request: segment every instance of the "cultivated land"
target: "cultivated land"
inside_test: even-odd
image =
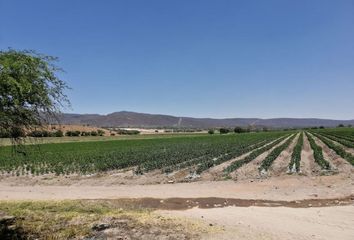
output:
[[[0,148],[0,186],[1,212],[25,218],[16,222],[17,229],[38,238],[42,228],[44,233],[49,225],[35,226],[28,223],[35,218],[37,222],[55,217],[60,220],[55,222],[57,236],[89,236],[116,239],[122,236],[128,239],[322,239],[351,239],[354,233],[354,128],[336,128],[323,130],[287,131],[218,135],[161,135],[146,137],[131,137],[119,140],[106,138],[102,141],[47,143],[26,146],[26,154],[15,154],[10,146]],[[51,209],[57,214],[45,213],[42,209]],[[91,224],[104,224],[103,229],[96,228]],[[176,231],[163,231],[167,228],[176,228]],[[94,217],[88,218],[90,210]],[[81,208],[88,205],[87,211]],[[71,231],[62,231],[65,227]],[[49,231],[46,236],[54,233]]]

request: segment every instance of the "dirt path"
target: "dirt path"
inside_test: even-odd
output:
[[[299,200],[313,198],[329,198],[342,197],[354,194],[354,175],[336,174],[338,175],[326,176],[308,177],[295,175],[291,176],[281,176],[277,178],[246,180],[236,182],[232,181],[204,181],[188,183],[165,184],[145,185],[98,185],[94,186],[82,183],[66,186],[50,185],[52,186],[40,185],[17,185],[10,179],[3,179],[0,183],[0,199],[38,199],[42,200],[49,199],[105,199],[128,198],[140,198],[144,197],[159,198],[176,198],[217,197],[228,198],[251,199],[284,200]]]
[[[298,209],[283,207],[276,208],[258,207],[247,207],[249,208],[234,207],[205,209],[195,208],[184,211],[159,211],[160,214],[171,216],[177,216],[195,220],[201,220],[220,229],[214,233],[204,234],[203,239],[239,239],[256,240],[260,239],[299,240],[326,239],[330,240],[334,239],[349,240],[353,239],[354,233],[354,205],[349,206],[344,206],[321,208],[306,208]]]
[[[268,172],[269,176],[278,176],[287,174],[289,163],[290,165],[291,157],[292,153],[294,148],[297,143],[299,136],[300,138],[300,133],[298,133],[289,146],[289,147],[282,152],[280,154],[274,161],[271,166]]]
[[[318,175],[318,174],[321,170],[320,166],[316,163],[313,155],[313,151],[311,147],[308,139],[306,135],[306,134],[303,135],[304,139],[303,148],[301,153],[300,170],[301,174],[305,175],[306,176]]]
[[[251,179],[258,179],[261,177],[258,169],[261,163],[268,154],[275,148],[279,146],[288,140],[291,136],[289,136],[280,143],[275,146],[269,150],[263,153],[249,163],[244,165],[229,175],[234,179],[240,180]]]

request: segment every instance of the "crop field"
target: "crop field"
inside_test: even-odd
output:
[[[323,151],[329,149],[351,166],[354,165],[354,131],[350,128],[339,129],[332,129],[301,131],[283,131],[218,135],[184,135],[139,139],[114,140],[79,142],[48,143],[35,145],[25,145],[25,153],[18,153],[10,146],[2,146],[0,152],[0,173],[5,174],[10,174],[14,176],[41,175],[47,174],[64,175],[76,174],[83,175],[106,172],[108,171],[129,169],[137,176],[156,170],[160,170],[160,174],[170,174],[175,172],[182,171],[199,176],[219,168],[219,175],[224,178],[235,172],[248,166],[253,166],[252,171],[263,173],[278,171],[276,166],[285,164],[287,170],[280,170],[287,174],[299,173],[306,174],[302,168],[302,161],[311,161],[311,159],[301,159],[301,154],[307,144],[312,153],[314,162],[321,171],[342,170],[337,168],[330,158],[330,154]],[[288,157],[283,156],[284,152],[289,152]]]

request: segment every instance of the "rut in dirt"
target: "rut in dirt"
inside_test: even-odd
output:
[[[309,199],[289,201],[262,200],[250,199],[222,198],[213,197],[201,198],[169,198],[165,199],[159,198],[136,198],[132,199],[130,198],[98,200],[79,200],[82,201],[105,203],[116,207],[129,208],[143,208],[165,210],[185,210],[197,207],[205,209],[212,208],[220,208],[232,206],[237,207],[249,207],[253,206],[262,207],[283,207],[298,208],[321,207],[339,206],[354,205],[354,195],[342,197],[343,198],[320,199]]]

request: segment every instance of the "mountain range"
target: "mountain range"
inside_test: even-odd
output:
[[[336,120],[312,118],[273,118],[269,119],[253,118],[226,118],[222,119],[210,118],[203,118],[181,117],[166,115],[141,113],[125,111],[121,111],[105,115],[95,114],[79,114],[65,113],[61,114],[59,119],[62,124],[75,124],[84,125],[88,124],[93,126],[104,127],[131,127],[154,128],[179,128],[203,128],[232,127],[239,126],[243,127],[250,126],[276,128],[297,128],[321,126],[328,127],[334,127],[340,124],[347,125],[354,125],[354,120]]]

